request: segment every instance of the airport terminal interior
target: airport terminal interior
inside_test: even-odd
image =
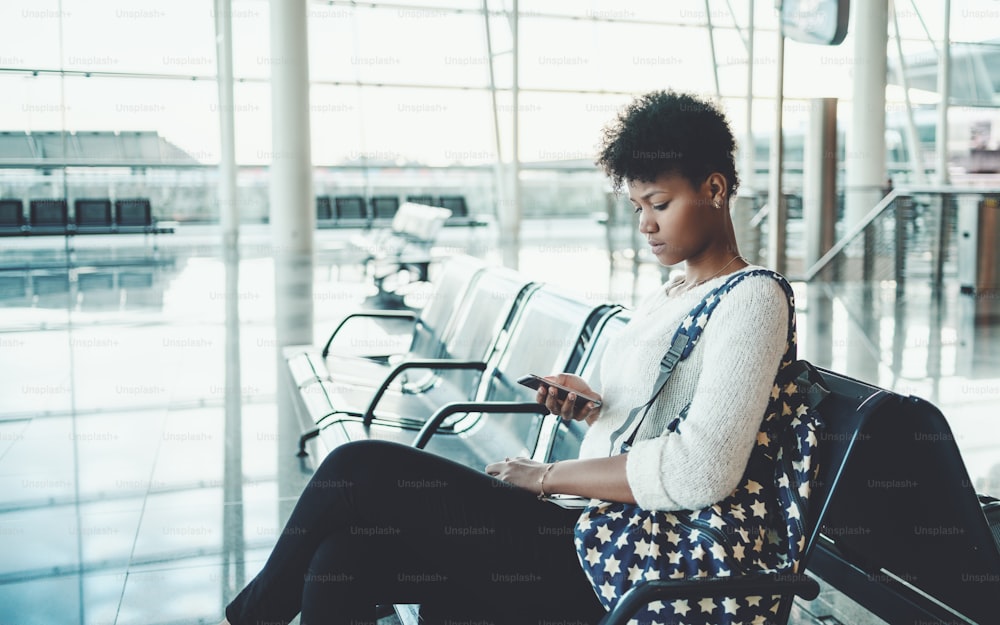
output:
[[[659,88],[693,92],[720,102],[737,136],[741,189],[731,208],[743,257],[786,274],[796,294],[799,355],[815,365],[905,397],[914,395],[939,409],[948,427],[916,435],[951,450],[967,473],[954,492],[1000,498],[1000,119],[1000,3],[989,0],[798,1],[787,16],[769,0],[601,1],[519,0],[216,0],[132,3],[121,0],[5,0],[0,7],[0,515],[0,625],[218,623],[228,602],[260,570],[317,461],[340,441],[329,426],[297,453],[315,406],[286,356],[290,345],[321,347],[343,318],[366,309],[420,315],[455,258],[506,268],[593,308],[608,304],[630,310],[683,267],[662,267],[649,251],[627,199],[615,194],[593,160],[603,126],[636,95]],[[877,565],[856,580],[817,573],[819,597],[795,600],[789,622],[798,625],[988,623],[966,604],[909,573]],[[341,354],[405,353],[414,334],[411,322],[361,317],[340,338]],[[808,43],[792,32],[796,15],[814,25],[833,12],[836,44]],[[998,588],[1000,568],[962,578],[975,603]],[[383,624],[407,618],[403,607],[381,611]],[[506,455],[536,455],[531,436]],[[1000,540],[976,547],[1000,562]],[[959,521],[936,532],[971,534]],[[992,531],[1000,537],[1000,509],[992,507]],[[835,13],[847,5],[850,21],[838,26]],[[476,425],[449,435],[474,439]]]

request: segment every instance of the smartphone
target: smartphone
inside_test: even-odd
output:
[[[518,379],[517,382],[536,391],[542,385],[557,389],[557,398],[561,401],[565,400],[569,393],[576,393],[575,407],[579,409],[589,402],[593,402],[597,408],[603,404],[599,399],[594,398],[583,395],[574,390],[544,379],[542,377],[532,374],[528,374]]]

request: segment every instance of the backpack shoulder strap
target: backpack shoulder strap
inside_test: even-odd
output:
[[[707,322],[723,297],[747,277],[758,275],[766,275],[775,279],[782,287],[789,299],[790,320],[787,346],[785,355],[782,360],[782,367],[789,358],[795,360],[794,314],[794,294],[786,279],[778,273],[768,269],[756,269],[734,273],[722,284],[708,292],[688,313],[675,331],[669,348],[660,362],[659,372],[652,395],[646,403],[631,410],[624,423],[610,435],[612,443],[617,440],[631,428],[631,434],[621,446],[621,453],[628,451],[646,415],[670,378],[677,364],[688,357],[700,338]]]

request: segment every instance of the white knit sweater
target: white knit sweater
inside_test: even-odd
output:
[[[788,321],[788,299],[778,283],[768,276],[753,276],[736,285],[718,304],[690,356],[679,364],[644,420],[629,453],[626,465],[628,482],[638,504],[645,509],[660,510],[700,509],[723,499],[737,487],[748,461],[786,344]],[[720,285],[728,276],[722,276],[681,294],[667,297],[665,288],[659,288],[640,303],[629,323],[608,345],[600,365],[600,380],[603,405],[599,419],[590,427],[581,446],[580,458],[605,457],[618,453],[621,440],[611,441],[611,434],[622,425],[631,409],[648,402],[658,375],[659,365],[681,320],[708,291]],[[675,434],[666,430],[666,426],[690,402],[690,409]],[[761,268],[752,265],[741,272]]]

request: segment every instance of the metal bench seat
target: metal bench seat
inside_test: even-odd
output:
[[[290,348],[285,352],[291,374],[308,412],[303,421],[307,431],[300,442],[300,454],[306,454],[305,442],[319,434],[321,428],[341,418],[361,417],[367,424],[377,418],[398,423],[421,423],[444,402],[472,399],[504,331],[511,323],[519,304],[538,287],[527,282],[520,274],[501,268],[492,268],[478,273],[466,292],[458,294],[458,301],[442,299],[443,306],[434,298],[436,307],[451,311],[446,330],[419,340],[428,348],[421,353],[436,353],[435,357],[406,357],[396,364],[386,363],[379,376],[357,381],[357,374],[338,377],[327,368],[326,362],[312,349]],[[349,364],[334,358],[334,371]],[[378,363],[364,365],[367,371],[374,371]]]

